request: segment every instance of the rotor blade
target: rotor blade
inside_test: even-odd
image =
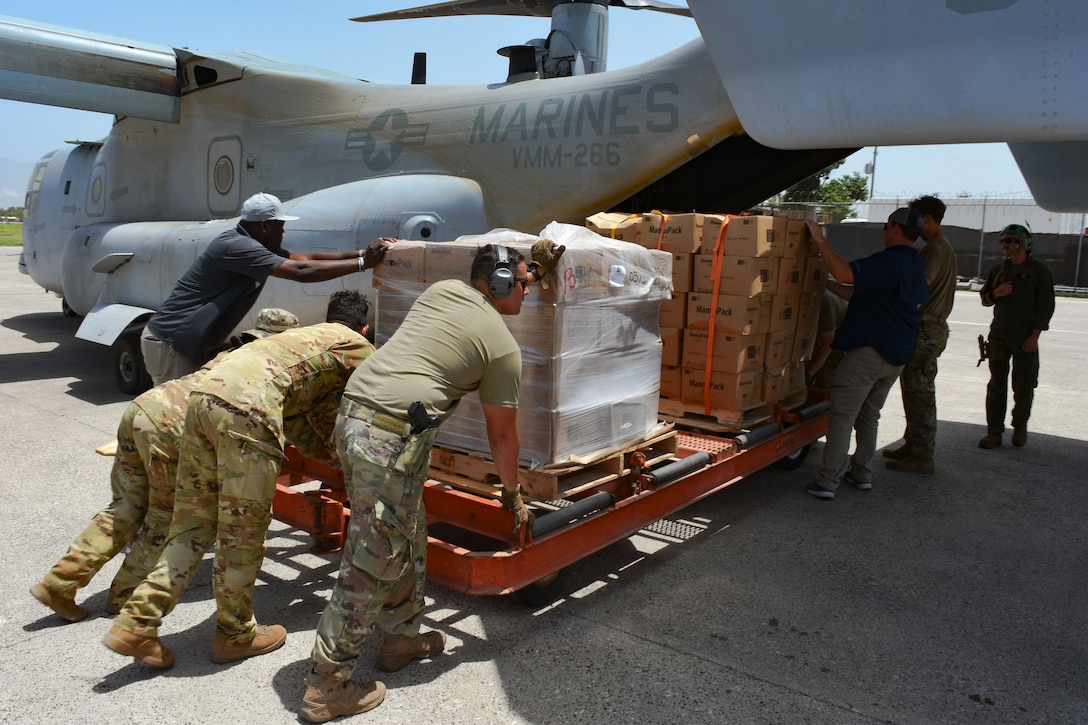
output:
[[[451,0],[451,1],[401,10],[356,17],[350,20],[358,22],[372,22],[389,20],[461,16],[468,15],[497,15],[551,17],[554,0]]]
[[[494,15],[550,17],[554,7],[565,0],[451,0],[451,1],[401,10],[357,17],[350,20],[361,22],[371,22],[404,19],[462,16],[467,15]],[[688,8],[659,0],[609,0],[609,5],[636,10],[652,10],[681,16],[692,17]]]
[[[690,10],[686,7],[656,0],[610,0],[609,4],[612,6],[623,7],[634,10],[648,9],[675,15],[687,17],[692,17]]]

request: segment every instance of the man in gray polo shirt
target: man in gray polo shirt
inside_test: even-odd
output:
[[[325,281],[368,269],[378,263],[394,240],[386,238],[376,239],[366,250],[310,254],[293,254],[282,248],[285,222],[299,219],[286,214],[280,200],[271,194],[257,193],[243,203],[239,224],[214,239],[199,256],[148,322],[141,338],[141,349],[146,367],[154,385],[192,373],[215,355],[232,331],[252,307],[269,276],[307,283]]]

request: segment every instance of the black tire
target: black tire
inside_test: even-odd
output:
[[[812,444],[808,444],[803,447],[780,459],[773,464],[775,468],[782,470],[795,470],[802,466],[806,459]]]
[[[65,317],[74,318],[79,316],[69,305],[66,299],[62,297],[61,302],[62,312]]]
[[[137,395],[149,389],[152,381],[146,370],[140,346],[140,336],[136,333],[128,333],[120,337],[113,346],[115,380],[120,390],[126,394]]]
[[[525,605],[536,607],[548,605],[557,600],[565,587],[569,574],[567,569],[560,570],[537,581],[515,592],[515,596]]]

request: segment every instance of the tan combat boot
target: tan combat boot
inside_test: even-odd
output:
[[[286,642],[286,629],[279,625],[264,626],[257,624],[254,632],[254,636],[248,639],[241,639],[240,636],[231,637],[224,635],[217,630],[214,634],[211,659],[214,663],[223,664],[254,656],[261,655],[278,649]]]
[[[319,676],[313,674],[307,678],[307,687],[300,710],[300,715],[310,722],[323,723],[342,715],[352,715],[362,713],[375,708],[385,699],[386,687],[379,681],[369,682],[361,684],[349,680],[344,681],[333,678],[325,678],[315,685],[308,684]]]
[[[156,668],[168,669],[174,666],[175,660],[175,655],[170,649],[163,645],[157,636],[149,636],[132,633],[114,624],[108,631],[103,640],[103,644],[111,650],[121,655],[130,656],[143,663]]]
[[[376,664],[379,670],[387,672],[394,672],[401,669],[414,659],[422,659],[431,657],[442,652],[445,646],[446,638],[444,634],[436,629],[416,636],[400,635],[384,635]]]
[[[883,450],[882,455],[887,458],[894,460],[904,460],[910,457],[912,452],[912,445],[909,441],[905,441],[903,444],[896,448],[887,448]]]
[[[935,471],[934,462],[932,458],[926,458],[910,457],[902,460],[890,460],[886,463],[886,467],[890,470],[903,472],[933,475]]]
[[[77,622],[87,618],[88,610],[75,604],[74,599],[74,590],[71,598],[50,590],[43,580],[30,587],[30,592],[34,598],[51,609],[62,618],[71,622]]]
[[[1025,445],[1027,441],[1028,433],[1026,427],[1014,428],[1014,429],[1011,441],[1013,446],[1017,447],[1021,447]]]
[[[1002,445],[1002,437],[1001,433],[989,433],[979,441],[978,446],[984,449],[990,449]]]

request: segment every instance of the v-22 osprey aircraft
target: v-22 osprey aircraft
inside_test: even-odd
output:
[[[146,321],[208,242],[236,223],[243,199],[262,190],[278,195],[300,220],[288,224],[285,248],[302,253],[365,248],[375,237],[445,241],[503,226],[533,232],[553,220],[578,222],[587,214],[612,207],[689,166],[686,188],[711,187],[689,164],[728,138],[744,134],[702,42],[697,40],[649,62],[605,73],[608,5],[688,15],[686,8],[653,1],[462,0],[438,5],[354,19],[361,21],[482,13],[552,16],[549,36],[498,51],[511,59],[506,80],[482,86],[380,85],[243,51],[202,52],[152,45],[0,16],[0,97],[114,113],[115,123],[105,140],[79,143],[44,155],[36,166],[27,190],[22,267],[40,286],[61,296],[66,313],[85,316],[76,336],[115,347],[115,374],[122,389],[133,394],[147,386],[137,336]],[[329,294],[344,285],[369,286],[369,280],[355,276],[304,286],[272,278],[242,327],[264,306],[288,307],[305,323],[321,320]],[[790,181],[802,178],[850,150],[807,156],[787,172]],[[759,201],[783,186],[758,190],[744,205]]]

